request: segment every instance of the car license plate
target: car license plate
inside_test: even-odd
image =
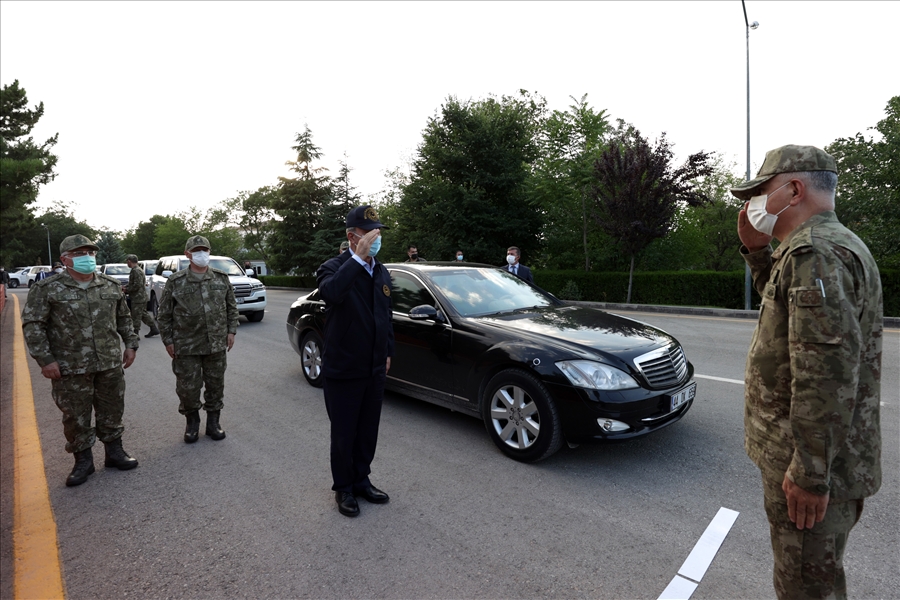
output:
[[[671,398],[671,406],[670,410],[674,410],[694,398],[696,390],[696,383],[692,383],[691,385],[672,395]]]
[[[236,299],[236,303],[239,304],[245,303],[244,302],[244,298],[242,297],[237,297]]]

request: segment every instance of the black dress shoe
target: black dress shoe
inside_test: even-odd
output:
[[[335,497],[340,513],[349,517],[355,517],[359,515],[360,511],[358,503],[354,495],[349,492],[341,492],[339,491],[335,493]]]
[[[367,487],[354,490],[355,495],[359,496],[371,503],[378,504],[384,504],[389,502],[389,495],[373,486],[370,485]]]

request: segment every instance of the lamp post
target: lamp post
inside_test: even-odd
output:
[[[49,227],[45,223],[41,223],[41,226],[45,228],[47,232],[48,252],[48,265],[52,267],[53,263],[52,258],[52,254],[50,240],[50,236]]]
[[[746,1],[742,0],[742,5],[745,22],[746,36],[746,62],[747,84],[747,108],[746,112],[747,124],[747,149],[746,180],[749,181],[751,177],[750,138],[750,73],[749,50],[749,30],[756,29],[760,26],[757,21],[749,22],[747,16],[745,2]],[[750,310],[751,306],[751,275],[749,265],[745,265],[745,310]]]

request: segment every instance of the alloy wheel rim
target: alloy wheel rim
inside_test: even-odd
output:
[[[321,372],[321,357],[318,345],[312,341],[308,341],[304,344],[302,356],[302,365],[307,376],[311,379],[317,379]]]
[[[540,432],[540,416],[536,405],[533,399],[523,388],[513,385],[507,385],[498,389],[491,400],[490,415],[493,428],[502,442],[511,448],[518,450],[524,450],[530,448],[538,439]]]

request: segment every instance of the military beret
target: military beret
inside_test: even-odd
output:
[[[354,227],[368,231],[373,229],[388,228],[380,222],[375,208],[369,205],[363,205],[351,210],[346,219],[346,228]]]
[[[85,236],[80,234],[77,234],[67,237],[60,243],[60,254],[63,254],[77,248],[86,247],[90,248],[94,250],[99,250],[99,247],[95,243]]]
[[[822,150],[812,146],[786,145],[767,152],[764,162],[756,177],[730,189],[731,193],[738,198],[744,200],[749,200],[753,195],[754,190],[780,173],[787,173],[817,171],[829,171],[837,173],[836,164],[834,158]]]
[[[198,235],[194,235],[189,238],[186,243],[185,247],[185,251],[191,251],[195,248],[200,247],[211,248],[209,241],[205,237]]]

